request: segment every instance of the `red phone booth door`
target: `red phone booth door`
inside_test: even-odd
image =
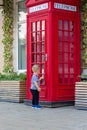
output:
[[[79,41],[80,37],[78,29],[79,23],[80,22],[77,22],[78,17],[77,16],[69,15],[70,16],[66,15],[68,16],[59,17],[59,16],[56,18],[57,22],[57,47],[56,51],[58,56],[57,58],[58,64],[56,67],[58,70],[55,71],[58,72],[58,77],[57,75],[58,80],[55,80],[58,82],[56,82],[58,86],[57,91],[57,100],[63,101],[66,100],[74,100],[75,94],[75,84],[76,78],[80,73],[80,39]]]
[[[46,56],[46,21],[47,21],[46,17],[42,18],[41,17],[37,18],[36,19],[34,15],[34,20],[32,17],[29,21],[29,26],[30,24],[29,28],[30,26],[29,30],[31,31],[30,34],[30,43],[29,47],[30,45],[30,51],[29,49],[30,53],[30,58],[29,63],[30,61],[29,65],[30,63],[30,68],[32,68],[32,65],[37,64],[40,66],[40,76],[43,76],[44,77],[44,81],[43,79],[40,84],[41,84],[41,88],[40,97],[41,100],[45,100],[46,96],[46,59],[47,61]],[[32,76],[32,71],[31,74]]]

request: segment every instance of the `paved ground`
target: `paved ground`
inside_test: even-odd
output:
[[[0,102],[0,130],[87,130],[87,111],[81,110],[77,110],[73,107],[75,106],[64,107],[58,108],[42,108],[41,110],[33,109],[29,106],[23,105],[25,104],[12,103],[4,102]]]

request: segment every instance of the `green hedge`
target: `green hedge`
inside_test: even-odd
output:
[[[6,81],[4,80],[16,80],[17,81],[22,80],[26,80],[26,74],[24,73],[16,74],[18,73],[13,73],[9,74],[5,75],[7,74],[0,74],[0,81],[2,80]]]

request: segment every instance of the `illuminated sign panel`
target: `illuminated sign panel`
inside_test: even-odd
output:
[[[35,6],[29,8],[29,13],[31,13],[43,10],[48,9],[48,3],[43,3],[45,4],[42,4]]]
[[[77,11],[76,6],[67,5],[67,4],[54,3],[54,8],[59,9],[71,11]]]

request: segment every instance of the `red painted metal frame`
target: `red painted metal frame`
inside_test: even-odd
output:
[[[35,21],[42,20],[46,19],[46,43],[45,41],[46,46],[46,50],[47,58],[48,58],[45,64],[46,66],[46,76],[45,81],[46,83],[42,90],[41,94],[40,95],[40,100],[46,101],[49,102],[66,101],[70,101],[74,100],[75,93],[74,95],[75,89],[75,82],[73,83],[71,84],[59,84],[58,81],[58,76],[59,78],[58,72],[58,68],[59,64],[58,59],[58,20],[67,20],[72,21],[74,22],[75,44],[75,55],[74,62],[76,63],[75,66],[75,80],[76,82],[77,78],[77,77],[80,73],[80,15],[79,10],[80,0],[37,0],[39,1],[32,0],[28,0],[26,3],[27,8],[38,5],[44,3],[48,3],[49,7],[48,9],[43,10],[32,13],[29,13],[27,17],[27,99],[31,100],[31,95],[29,91],[30,82],[31,78],[31,60],[32,62],[31,55],[31,33],[31,23]],[[54,2],[71,5],[77,6],[77,10],[76,12],[56,9],[54,9]]]
[[[64,20],[69,20],[74,22],[74,27],[75,25],[74,29],[74,33],[75,37],[74,40],[75,38],[74,47],[75,51],[74,56],[75,54],[74,61],[75,66],[74,71],[74,82],[71,82],[71,84],[68,80],[68,83],[66,83],[62,82],[61,84],[59,83],[58,82],[59,75],[57,75],[56,74],[54,83],[56,86],[56,91],[55,91],[57,98],[56,96],[57,101],[60,100],[58,101],[74,100],[75,94],[75,83],[79,74],[80,74],[80,31],[79,33],[80,27],[79,29],[80,25],[80,21],[79,17],[80,18],[79,14],[74,14],[76,15],[72,14],[71,16],[71,13],[67,13],[67,16],[65,13],[61,12],[58,16],[56,12],[56,16],[54,17],[55,21],[58,21],[58,19],[61,20],[59,19]],[[56,43],[55,48],[55,52],[54,50],[55,54],[53,55],[56,55],[55,61],[54,61],[56,65],[55,68],[55,74],[58,70],[59,63],[58,60],[58,56],[59,58],[58,51],[58,36],[54,36],[56,37],[55,40],[56,38],[55,45]],[[54,34],[58,34],[59,33],[55,30],[56,33]],[[55,25],[56,26],[58,26],[56,22]],[[77,19],[79,20],[77,23]],[[65,78],[63,77],[62,77],[63,79]],[[69,67],[68,69],[70,69]],[[55,83],[56,81],[56,85]]]

